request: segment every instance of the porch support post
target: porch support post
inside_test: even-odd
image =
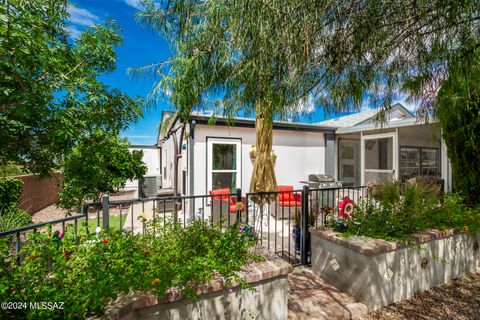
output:
[[[335,161],[336,157],[335,150],[335,134],[331,133],[326,133],[324,134],[325,146],[325,168],[324,170],[325,174],[331,175],[334,176],[335,174]]]
[[[392,145],[393,151],[393,161],[394,175],[396,180],[399,181],[400,175],[399,165],[400,163],[399,159],[400,155],[399,144],[399,131],[398,127],[396,127],[395,134],[393,141],[393,147]]]
[[[444,191],[449,193],[452,189],[451,181],[451,175],[450,162],[448,157],[447,148],[443,138],[441,138],[441,144],[440,149],[441,157],[440,161],[441,165],[441,178],[444,179]]]
[[[363,187],[365,184],[365,142],[364,138],[363,131],[360,131],[361,138],[360,149],[360,163],[361,163],[360,167],[361,179],[360,183]]]

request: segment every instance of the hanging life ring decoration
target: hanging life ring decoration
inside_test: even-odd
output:
[[[352,216],[354,211],[355,202],[347,196],[346,196],[339,202],[338,206],[339,210],[339,217],[346,219]]]

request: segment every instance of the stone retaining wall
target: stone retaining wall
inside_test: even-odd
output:
[[[480,256],[479,252],[480,234],[433,230],[412,235],[416,243],[408,246],[394,242],[357,236],[347,238],[339,237],[338,233],[330,231],[321,231],[311,228],[312,269],[324,279],[339,289],[352,295],[367,306],[371,311],[394,302],[412,297],[416,293],[450,281],[466,272],[476,271],[480,266]]]
[[[208,319],[276,319],[280,320],[287,319],[288,310],[287,301],[287,293],[288,287],[287,276],[292,270],[292,266],[274,254],[264,253],[265,261],[254,263],[245,268],[240,274],[254,290],[239,288],[241,287],[228,288],[222,279],[213,280],[203,288],[195,300],[184,298],[181,291],[171,289],[166,296],[160,299],[150,294],[133,293],[116,301],[109,307],[106,315],[107,319],[123,320],[146,319],[189,319],[193,320]]]

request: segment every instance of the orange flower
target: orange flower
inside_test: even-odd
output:
[[[152,282],[152,285],[155,285],[160,283],[161,282],[159,278],[155,278]]]
[[[469,230],[469,227],[468,226],[464,226],[463,230],[466,232],[470,231]]]

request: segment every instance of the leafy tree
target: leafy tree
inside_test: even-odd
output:
[[[69,17],[66,0],[7,0],[0,2],[0,113],[0,166],[10,163],[23,164],[31,171],[45,175],[60,167],[63,159],[79,140],[97,130],[108,132],[118,132],[141,115],[141,100],[127,95],[102,83],[97,79],[100,75],[112,72],[115,68],[116,60],[115,47],[122,44],[119,27],[112,21],[108,21],[105,26],[96,25],[85,31],[76,39],[70,39],[66,27],[66,19]]]
[[[125,139],[120,139],[117,135],[105,132],[101,130],[96,130],[92,134],[81,139],[64,160],[63,169],[63,182],[59,203],[63,208],[71,208],[77,206],[86,200],[99,200],[102,194],[108,192],[113,192],[122,187],[128,179],[136,179],[142,176],[146,173],[146,167],[142,160],[143,151],[129,151],[129,142]]]
[[[317,104],[328,110],[346,111],[359,108],[366,98],[374,106],[383,106],[385,112],[402,89],[423,101],[419,114],[427,115],[434,105],[436,88],[448,71],[447,67],[453,53],[473,38],[478,37],[480,1],[393,1],[387,0],[365,1],[324,1],[284,0],[250,1],[246,0],[228,1],[175,0],[161,2],[157,6],[147,1],[144,10],[138,16],[138,20],[156,31],[161,31],[171,42],[175,53],[169,61],[137,70],[136,74],[150,73],[162,75],[152,95],[171,93],[170,100],[186,119],[191,109],[204,107],[212,93],[222,97],[222,104],[217,106],[224,115],[232,118],[239,110],[256,111],[257,134],[271,141],[271,120],[297,111],[308,95],[314,96]],[[261,156],[268,159],[268,147]],[[379,120],[385,119],[384,112],[379,114]]]
[[[468,204],[480,204],[480,86],[480,42],[478,41],[466,47],[458,53],[456,60],[452,62],[448,78],[442,84],[436,103],[436,116],[439,118],[443,137],[447,147],[452,168],[454,187],[463,194]]]

